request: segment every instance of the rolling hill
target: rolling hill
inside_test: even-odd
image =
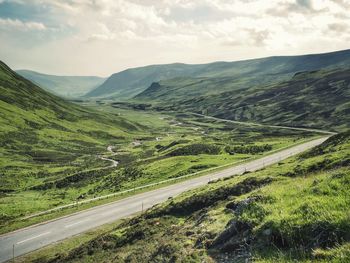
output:
[[[105,80],[105,78],[98,77],[94,76],[62,76],[50,75],[28,70],[17,70],[16,72],[22,76],[36,84],[42,88],[48,91],[57,95],[69,98],[73,98],[78,97],[84,95],[95,88],[102,84]]]
[[[92,97],[113,99],[118,100],[126,100],[146,90],[152,83],[177,77],[184,78],[198,78],[204,80],[208,78],[224,82],[227,77],[229,80],[229,85],[225,85],[227,89],[222,88],[220,84],[202,91],[197,89],[198,94],[205,95],[206,92],[215,93],[219,93],[223,91],[247,88],[257,85],[274,83],[288,79],[298,72],[345,66],[350,66],[350,50],[344,50],[335,52],[320,54],[296,56],[281,56],[232,62],[217,62],[206,64],[201,64],[195,65],[175,63],[176,64],[154,65],[130,69],[114,74],[107,79],[103,84],[90,92],[86,95],[87,99]]]
[[[178,64],[158,65],[153,65],[137,68],[132,69],[128,69],[119,73],[114,74],[107,79],[104,83],[95,89],[88,93],[87,93],[85,97],[97,97],[114,98],[123,100],[132,97],[146,89],[152,82],[164,79],[172,78],[176,76],[187,76],[195,74],[195,72],[202,68],[205,65],[189,65],[177,63]]]
[[[287,81],[283,81],[276,84],[260,85],[249,88],[242,88],[219,93],[210,92],[215,89],[228,90],[233,86],[230,78],[216,78],[200,79],[180,78],[153,83],[149,88],[134,98],[135,101],[149,104],[156,108],[166,110],[182,110],[239,121],[252,121],[256,122],[282,125],[321,128],[344,129],[349,128],[350,119],[349,115],[350,109],[350,69],[338,69],[310,71],[297,73]]]
[[[105,150],[108,143],[123,141],[134,132],[145,128],[114,114],[108,114],[75,105],[47,92],[16,73],[0,61],[0,167],[1,181],[0,192],[11,192],[15,190],[26,188],[46,180],[54,175],[63,178],[73,170],[78,168],[96,165],[96,158],[92,156]],[[93,157],[89,163],[85,163],[86,159]]]

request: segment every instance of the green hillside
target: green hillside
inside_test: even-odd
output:
[[[224,81],[229,77],[229,84],[225,86],[231,90],[242,89],[262,84],[275,83],[292,77],[296,72],[303,71],[345,66],[350,66],[350,50],[346,50],[336,52],[321,54],[297,56],[282,56],[231,62],[217,62],[206,64],[201,64],[195,65],[175,63],[176,64],[154,65],[126,70],[112,75],[100,86],[87,94],[86,97],[93,97],[112,98],[118,100],[124,100],[130,98],[147,89],[152,83],[177,77],[204,78],[219,78],[219,82]],[[225,91],[220,85],[215,87],[210,91],[215,92]],[[199,93],[204,95],[205,93]]]
[[[98,77],[94,76],[58,76],[39,73],[34,71],[26,70],[17,70],[16,72],[22,76],[36,84],[42,88],[52,93],[65,97],[69,98],[73,98],[78,97],[84,95],[95,88],[102,84],[105,80],[105,78]]]
[[[36,185],[49,181],[61,179],[68,177],[80,170],[85,170],[98,167],[108,166],[111,162],[103,162],[95,155],[105,152],[107,145],[131,140],[131,136],[140,135],[142,130],[146,130],[146,127],[135,123],[115,114],[107,114],[75,105],[48,93],[16,73],[0,61],[0,174],[1,178],[0,193],[0,223],[7,220],[6,213],[3,206],[10,207],[5,197],[20,198],[21,202],[17,204],[13,203],[16,207],[17,216],[24,212],[23,207],[28,211],[35,209],[39,209],[37,201],[41,201],[40,206],[48,206],[44,199],[55,201],[54,195],[48,194],[44,198],[38,193],[27,193],[21,192],[27,190]]]
[[[249,88],[235,86],[235,79],[227,78],[210,78],[202,79],[180,78],[153,83],[149,88],[134,98],[137,102],[148,103],[160,109],[189,111],[227,119],[242,121],[252,121],[262,123],[319,128],[331,128],[337,130],[349,128],[350,120],[350,69],[338,69],[298,72],[288,80],[276,84],[260,85]]]
[[[184,75],[188,76],[193,74],[204,66],[200,65],[189,65],[177,63],[178,64],[158,65],[154,65],[126,70],[112,75],[101,85],[87,94],[85,97],[96,97],[115,98],[119,100],[130,98],[141,92],[147,88],[152,82],[175,77]]]
[[[0,174],[1,178],[0,191],[0,233],[39,222],[45,219],[54,218],[56,213],[23,221],[23,217],[42,211],[96,196],[100,196],[198,172],[208,169],[230,164],[304,141],[316,135],[312,132],[275,129],[267,127],[251,127],[211,120],[196,116],[181,114],[164,115],[155,112],[133,111],[115,108],[103,103],[90,104],[89,108],[70,103],[45,91],[16,73],[0,62]],[[103,160],[101,156],[118,161],[118,165],[111,167],[111,161]],[[244,147],[229,148],[236,145],[247,145]]]
[[[199,262],[258,262],[262,263],[283,262],[350,262],[350,220],[349,216],[350,188],[350,133],[346,132],[332,137],[321,145],[305,153],[256,172],[248,173],[211,183],[207,186],[188,192],[157,206],[134,218],[126,220],[113,229],[83,244],[76,240],[74,244],[76,248],[48,257],[42,256],[36,260],[43,262]]]

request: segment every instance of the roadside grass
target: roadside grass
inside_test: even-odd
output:
[[[336,166],[332,166],[338,159],[349,160],[349,136],[343,138],[338,134],[327,141],[320,147],[316,147],[306,153],[288,159],[259,171],[212,182],[206,186],[190,191],[148,210],[143,214],[122,223],[107,234],[102,235],[78,247],[72,245],[69,252],[58,256],[51,262],[90,262],[97,261],[136,262],[168,262],[172,261],[201,262],[245,262],[249,260],[257,262],[348,262],[350,255],[349,193],[350,171],[348,162],[339,162]],[[322,160],[332,160],[324,166],[309,166],[313,163],[318,163]],[[295,174],[295,168],[299,166],[311,168]],[[98,245],[100,240],[109,240],[105,247]]]

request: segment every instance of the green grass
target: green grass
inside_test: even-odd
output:
[[[48,219],[65,214],[72,210],[63,211],[28,220],[22,220],[27,216],[60,206],[161,181],[218,167],[261,155],[235,153],[230,155],[225,151],[225,147],[235,145],[257,145],[268,144],[274,150],[312,138],[316,134],[309,132],[273,129],[265,127],[247,127],[180,113],[162,113],[151,111],[137,111],[118,107],[114,104],[94,103],[72,104],[46,92],[16,74],[1,63],[0,78],[0,136],[1,140],[0,157],[0,172],[1,176],[0,195],[0,224],[2,233]],[[118,167],[105,169],[110,163],[100,159],[97,155],[104,155],[119,161]],[[115,154],[106,151],[108,145],[113,145]],[[92,207],[97,202],[82,207]],[[206,151],[215,147],[215,151]],[[134,171],[128,168],[135,167]]]
[[[63,204],[75,201],[79,196],[89,190],[89,183],[93,186],[102,174],[96,169],[109,165],[109,162],[101,161],[96,155],[105,153],[108,145],[121,143],[128,144],[136,138],[141,138],[152,133],[153,128],[127,119],[112,113],[107,114],[91,108],[85,108],[65,101],[42,90],[30,82],[16,74],[4,64],[0,62],[0,173],[1,177],[0,192],[0,224],[2,228],[10,222],[26,215]],[[79,187],[66,187],[59,189],[34,190],[41,186],[55,182],[65,182],[66,178],[71,178],[80,173],[84,183]],[[96,175],[87,172],[95,169]],[[103,177],[111,171],[104,170]],[[85,175],[90,177],[85,179]]]
[[[204,165],[202,159],[199,170],[188,169],[186,173],[176,173],[177,176],[172,176],[171,172],[163,173],[162,170],[155,172],[161,176],[142,178],[138,178],[137,182],[132,182],[128,183],[121,189],[116,189],[110,186],[110,189],[118,191],[133,189],[134,187],[143,186],[154,183],[163,182],[160,184],[150,186],[126,193],[99,200],[62,209],[38,216],[27,218],[23,212],[24,208],[27,216],[33,214],[38,211],[42,211],[76,201],[76,197],[80,192],[71,188],[60,190],[56,189],[44,192],[40,191],[26,191],[13,195],[6,196],[1,199],[3,210],[3,220],[7,223],[3,223],[0,233],[4,233],[45,221],[63,216],[99,205],[115,201],[141,192],[148,191],[162,187],[188,179],[190,177],[183,177],[183,175],[194,177],[201,176],[211,172],[218,171],[241,162],[263,157],[260,154],[246,159],[242,159],[234,157],[236,161],[228,163],[225,156],[225,164],[220,166],[214,165]],[[173,162],[170,162],[162,168],[172,170]],[[21,212],[21,217],[13,218],[6,216]],[[175,180],[162,182],[164,178],[163,174]],[[189,156],[185,160],[190,162],[193,167],[193,157]],[[210,156],[210,162],[213,163],[213,156]],[[283,148],[291,146],[287,143]],[[105,190],[105,194],[111,193]],[[304,141],[313,139],[309,138]],[[296,144],[304,142],[300,141]],[[273,152],[280,149],[275,149]]]
[[[136,217],[117,226],[107,234],[100,235],[93,240],[78,246],[70,246],[71,251],[55,257],[54,262],[91,262],[96,261],[141,262],[209,262],[227,259],[231,262],[243,262],[247,259],[256,262],[347,262],[349,258],[350,231],[348,206],[350,201],[348,193],[350,176],[349,163],[350,132],[334,136],[322,145],[300,155],[259,171],[210,183],[205,187],[187,192]],[[99,240],[109,240],[103,248],[99,244]]]
[[[246,154],[229,155],[224,150],[224,146],[231,140],[237,143],[253,143],[255,138],[261,143],[267,143],[272,145],[274,149],[282,148],[311,137],[312,133],[294,132],[277,132],[272,136],[267,136],[263,139],[263,134],[268,134],[268,130],[260,129],[245,129],[234,125],[208,121],[201,123],[201,119],[195,118],[197,125],[194,131],[193,126],[193,118],[189,116],[166,115],[152,112],[136,111],[89,104],[89,106],[102,111],[107,113],[103,116],[113,115],[125,120],[137,127],[142,125],[145,129],[141,131],[137,130],[127,134],[116,127],[108,130],[109,134],[106,139],[98,133],[87,133],[95,125],[97,120],[84,120],[73,123],[60,122],[61,126],[65,125],[69,131],[62,131],[46,127],[35,131],[40,136],[39,143],[50,143],[49,150],[31,146],[31,156],[36,159],[31,160],[21,152],[22,141],[18,141],[19,149],[13,152],[18,155],[6,155],[3,159],[3,193],[0,202],[2,225],[2,232],[4,232],[67,213],[60,212],[34,219],[22,221],[22,218],[35,213],[77,201],[77,197],[91,198],[173,178],[236,162],[254,156]],[[199,143],[214,145],[219,145],[220,153],[213,155],[192,155],[173,157],[168,154],[173,151]],[[107,145],[116,145],[115,151],[121,153],[111,157],[120,161],[120,165],[117,170],[110,169],[93,172],[86,172],[109,164],[98,159],[93,153],[99,154],[105,152],[107,157],[112,154],[105,151]],[[143,172],[139,177],[129,178],[124,175],[124,169],[131,163]],[[71,153],[67,152],[68,146],[67,137],[80,150],[73,148]],[[81,155],[81,143],[88,144],[89,149]],[[85,134],[77,133],[73,129],[80,126],[85,128]],[[142,145],[134,146],[130,143],[135,140],[139,140]],[[243,133],[247,136],[243,139],[237,140]],[[173,123],[183,123],[174,127]],[[61,149],[62,142],[66,146]],[[157,137],[161,138],[158,142]]]

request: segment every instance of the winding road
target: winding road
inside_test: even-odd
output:
[[[236,121],[234,120],[220,118],[202,114],[195,113],[191,112],[192,115],[215,120],[237,124],[248,126],[264,127],[269,128],[283,129],[294,130],[312,132],[314,132],[329,135],[333,135],[338,134],[335,132],[327,131],[318,129],[308,128],[296,127],[286,126],[274,125],[257,123],[249,122]]]
[[[116,167],[118,166],[119,162],[113,159],[108,158],[103,156],[97,156],[102,160],[110,161],[111,163],[111,165],[101,168],[99,169],[106,169]],[[106,150],[113,154],[109,155],[111,156],[109,157],[117,155],[119,153],[115,153],[113,150],[114,147],[112,146],[108,146]]]
[[[0,262],[5,262],[13,258],[13,251],[15,257],[21,255],[28,253],[53,243],[73,236],[110,222],[130,216],[145,209],[149,208],[156,204],[166,201],[169,197],[173,197],[191,189],[206,185],[209,181],[243,173],[246,171],[255,171],[264,167],[278,162],[289,157],[300,153],[320,144],[328,138],[329,136],[317,139],[283,150],[255,160],[219,171],[214,172],[200,177],[194,178],[168,186],[135,195],[131,197],[107,204],[99,206],[73,214],[69,216],[46,222],[0,236]]]

